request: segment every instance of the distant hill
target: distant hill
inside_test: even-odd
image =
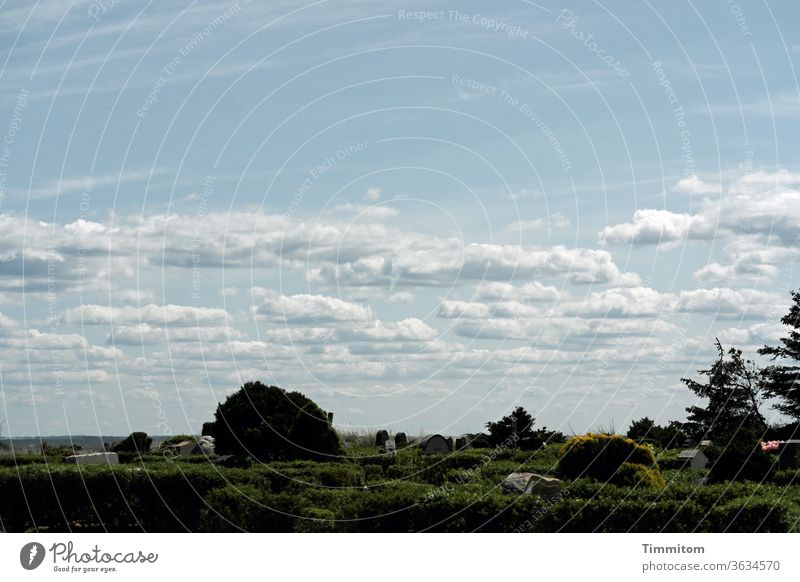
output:
[[[53,446],[77,446],[86,451],[104,451],[104,443],[112,443],[123,440],[127,436],[100,435],[50,435],[41,437],[36,436],[7,438],[0,439],[0,443],[17,452],[34,452],[39,450],[43,441]],[[169,437],[164,435],[151,435],[153,440],[153,448]]]

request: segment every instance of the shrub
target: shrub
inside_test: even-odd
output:
[[[625,462],[621,465],[611,480],[615,485],[622,486],[638,487],[658,489],[664,488],[666,484],[657,466],[646,466],[642,464]]]
[[[215,438],[216,452],[220,454],[248,455],[264,462],[289,459],[307,459],[326,460],[341,453],[338,435],[328,423],[327,414],[312,401],[298,392],[287,392],[275,386],[268,387],[259,382],[249,382],[217,406],[213,426],[204,426],[204,431],[212,433]]]
[[[712,480],[717,482],[724,481],[730,481],[745,480],[761,482],[769,479],[775,465],[771,455],[763,451],[757,442],[743,437],[736,437],[725,446],[713,446],[708,448],[706,452],[710,463],[709,475]]]
[[[558,462],[558,471],[562,476],[572,479],[587,477],[605,481],[613,480],[624,463],[640,464],[660,474],[653,452],[648,446],[636,444],[633,440],[618,435],[598,434],[590,434],[573,437],[564,444],[561,450],[561,457]],[[637,469],[624,469],[622,475],[629,475]]]
[[[145,432],[133,432],[123,440],[115,444],[111,447],[111,451],[116,452],[122,452],[145,453],[150,450],[152,443],[152,439]]]

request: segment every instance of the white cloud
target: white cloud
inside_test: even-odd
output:
[[[270,291],[265,297],[262,304],[256,308],[256,315],[265,317],[270,320],[289,323],[318,325],[322,323],[343,322],[365,322],[373,319],[371,308],[330,296],[301,294],[289,296]]]
[[[482,300],[493,300],[498,301],[502,300],[531,301],[556,301],[559,297],[559,292],[555,287],[543,285],[537,281],[517,286],[508,283],[483,281],[477,285],[475,293],[476,298]]]
[[[676,308],[678,312],[692,313],[715,314],[722,316],[736,316],[744,318],[776,318],[782,316],[788,307],[788,298],[775,293],[746,289],[738,290],[727,288],[714,288],[710,289],[700,289],[680,292]]]
[[[382,191],[380,188],[371,187],[367,189],[364,198],[370,201],[375,201],[380,199]]]
[[[692,215],[664,210],[650,209],[635,210],[633,223],[625,223],[605,227],[600,234],[601,240],[614,244],[623,244],[644,245],[673,243],[687,238],[706,239],[712,238],[714,234],[714,228],[704,216]]]
[[[81,307],[67,309],[63,315],[62,320],[65,325],[130,325],[144,323],[149,325],[188,326],[212,326],[226,323],[227,314],[223,309],[174,305],[167,305],[161,306],[152,304],[140,307],[113,307],[89,304]]]
[[[441,304],[437,316],[443,318],[454,318],[481,319],[491,317],[492,309],[485,303],[445,300]]]
[[[599,235],[601,240],[614,244],[648,245],[674,243],[682,240],[720,238],[750,239],[749,244],[756,242],[762,246],[773,244],[789,247],[797,244],[800,226],[800,174],[781,170],[771,173],[760,171],[747,173],[728,185],[718,200],[705,200],[697,214],[688,214],[656,209],[637,209],[632,222],[605,227]],[[700,277],[728,277],[732,271],[722,269],[720,265],[716,265],[700,273]]]
[[[106,343],[114,345],[130,345],[134,346],[176,342],[221,342],[233,339],[240,339],[244,337],[243,333],[231,327],[177,327],[173,324],[169,327],[162,327],[145,323],[135,325],[115,325],[112,333],[108,334]]]
[[[674,191],[693,195],[718,195],[721,190],[721,186],[718,184],[713,184],[705,182],[695,175],[691,175],[678,181],[673,188]]]

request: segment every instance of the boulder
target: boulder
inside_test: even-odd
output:
[[[504,493],[511,494],[534,494],[547,497],[555,495],[559,493],[563,487],[563,482],[558,479],[534,473],[520,472],[516,472],[509,475],[502,483],[502,489]]]

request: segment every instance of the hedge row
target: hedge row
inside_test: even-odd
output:
[[[364,532],[449,531],[690,532],[695,531],[784,532],[796,527],[800,493],[793,487],[737,483],[697,486],[687,483],[671,483],[663,491],[614,486],[588,480],[571,481],[561,495],[551,498],[503,495],[496,483],[479,477],[458,482],[447,477],[460,468],[448,467],[441,486],[406,479],[384,484],[370,483],[366,476],[381,465],[301,462],[258,466],[247,470],[188,464],[157,463],[150,466],[80,467],[31,465],[18,468],[0,468],[0,528],[5,531],[251,531],[343,531]]]

